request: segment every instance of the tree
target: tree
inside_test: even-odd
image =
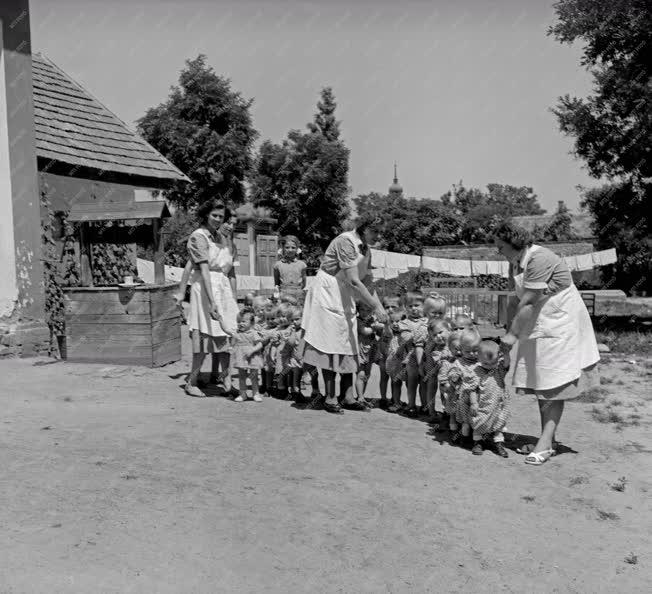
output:
[[[401,198],[397,199],[376,193],[358,195],[354,200],[358,222],[373,222],[379,234],[379,247],[389,251],[421,255],[423,246],[432,245],[443,245],[457,242],[462,228],[463,219],[449,204],[429,199]]]
[[[650,292],[652,288],[652,261],[650,257],[650,229],[648,212],[652,193],[652,184],[637,185],[630,181],[608,184],[585,192],[582,205],[590,211],[593,217],[592,227],[597,239],[597,248],[602,249],[616,248],[618,260],[615,265],[602,268],[602,276],[606,288],[621,288],[629,293]]]
[[[592,175],[596,177],[648,179],[652,177],[652,163],[650,149],[652,134],[652,120],[650,109],[652,101],[652,9],[649,0],[612,0],[608,2],[597,2],[593,0],[561,0],[554,5],[558,21],[547,32],[562,43],[571,44],[580,39],[584,44],[581,63],[592,73],[594,94],[585,99],[568,96],[560,97],[554,112],[558,119],[561,131],[575,139],[574,152],[585,161]]]
[[[178,182],[163,195],[173,203],[188,210],[209,198],[220,196],[235,204],[243,203],[245,195],[243,182],[252,165],[252,150],[257,133],[253,126],[250,111],[253,99],[246,100],[237,92],[232,89],[230,80],[217,75],[211,67],[206,65],[206,57],[200,54],[195,60],[186,60],[186,66],[180,73],[178,86],[172,88],[167,100],[156,107],[150,108],[138,122],[138,130],[145,139],[191,179],[192,183]]]
[[[548,224],[542,229],[542,235],[544,240],[553,242],[568,241],[574,239],[575,235],[572,229],[572,218],[569,210],[563,201],[560,201],[557,210]]]
[[[330,240],[342,230],[342,223],[349,217],[348,191],[348,167],[349,151],[339,137],[339,123],[335,120],[334,113],[336,105],[331,89],[327,87],[322,90],[314,121],[308,124],[308,133],[292,129],[280,146],[267,139],[260,147],[251,178],[251,194],[255,205],[269,208],[280,223],[279,234],[296,234],[304,246],[304,257],[310,266],[318,266],[320,256]]]

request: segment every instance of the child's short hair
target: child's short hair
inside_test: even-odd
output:
[[[474,325],[472,318],[467,314],[463,313],[458,313],[460,314],[455,315],[454,321],[456,326],[463,326],[466,328],[472,328]]]
[[[292,312],[293,306],[288,303],[281,303],[277,308],[277,317],[281,316],[287,319],[291,319]]]
[[[382,302],[383,306],[390,302],[394,302],[398,308],[399,304],[400,306],[400,297],[397,295],[390,295],[382,297]]]
[[[479,354],[483,355],[488,356],[492,359],[497,359],[500,352],[500,348],[498,344],[491,340],[481,340],[479,347]]]
[[[421,292],[413,291],[412,292],[408,292],[406,295],[406,302],[409,306],[413,303],[418,302],[423,303],[424,299],[423,295]]]
[[[258,309],[265,308],[269,302],[269,300],[265,297],[261,295],[254,297],[252,305],[254,309]]]
[[[440,296],[428,295],[424,301],[424,309],[435,309],[440,310],[445,313],[446,311],[446,301]]]
[[[442,328],[450,332],[452,328],[450,324],[447,320],[443,319],[431,319],[428,324],[428,331],[434,333],[439,332]]]
[[[302,317],[303,315],[303,310],[304,309],[299,306],[293,306],[291,309],[291,319],[294,319],[298,317]]]
[[[248,310],[243,310],[238,313],[237,320],[239,322],[244,321],[248,319],[250,323],[254,323],[255,319],[254,314],[252,311]]]
[[[481,341],[481,338],[479,334],[475,329],[468,328],[460,332],[460,344],[467,347],[471,347],[479,345]]]

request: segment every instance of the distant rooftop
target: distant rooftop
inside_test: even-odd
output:
[[[102,180],[160,189],[167,187],[177,180],[190,181],[184,174],[89,93],[46,57],[41,54],[33,54],[32,59],[36,145],[39,170],[57,174]]]

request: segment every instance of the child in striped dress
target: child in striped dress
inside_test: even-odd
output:
[[[401,329],[410,335],[409,341],[406,345],[406,356],[405,360],[407,375],[408,408],[405,413],[409,416],[416,417],[419,412],[416,407],[417,390],[419,390],[422,414],[428,414],[425,384],[421,375],[424,348],[428,333],[427,328],[428,319],[423,314],[423,296],[419,293],[409,293],[407,301],[408,305],[408,318],[401,322]]]
[[[475,368],[476,380],[476,389],[470,393],[470,410],[474,444],[471,452],[476,455],[481,455],[483,451],[482,439],[491,434],[496,453],[500,456],[506,458],[508,454],[504,446],[504,430],[510,415],[509,406],[509,397],[505,383],[505,377],[509,367],[509,355],[505,354],[501,359],[499,345],[492,341],[485,340],[480,343],[478,351],[478,364]]]
[[[375,363],[378,365],[380,374],[379,385],[380,399],[379,408],[386,410],[389,406],[390,401],[387,397],[387,389],[389,381],[389,376],[386,370],[386,363],[390,341],[392,336],[391,330],[387,324],[375,324],[374,329],[376,334],[377,342]],[[388,316],[399,309],[400,302],[398,297],[385,297],[382,301],[383,305]]]
[[[389,340],[387,356],[385,364],[385,368],[391,382],[392,398],[392,403],[388,408],[388,412],[397,413],[402,409],[401,398],[402,384],[407,378],[407,374],[405,364],[405,347],[409,337],[409,333],[402,332],[400,324],[405,320],[405,312],[399,309],[390,314],[387,324],[387,331],[392,335]]]
[[[474,370],[477,365],[477,351],[481,340],[477,330],[467,328],[460,333],[460,349],[461,355],[458,359],[457,366],[453,368],[449,374],[449,380],[455,385],[458,392],[458,399],[456,413],[457,422],[461,425],[461,434],[464,442],[468,442],[471,435],[470,393],[477,388],[477,378]],[[454,436],[453,443],[459,442],[459,437]]]
[[[444,359],[448,358],[447,343],[451,328],[450,323],[446,320],[433,317],[428,324],[428,338],[424,350],[424,355],[422,361],[423,368],[422,375],[424,381],[426,385],[427,401],[430,422],[436,421],[436,407],[435,407],[438,384],[438,377],[441,364]],[[442,403],[444,403],[443,396]]]
[[[455,377],[455,373],[451,374],[454,367],[459,374],[459,369],[458,361],[461,356],[460,347],[460,335],[459,331],[453,331],[448,335],[447,348],[441,362],[438,374],[438,381],[440,394],[444,404],[444,416],[440,425],[441,430],[448,428],[454,436],[459,428],[456,417],[457,411],[458,393],[456,385],[450,378]]]

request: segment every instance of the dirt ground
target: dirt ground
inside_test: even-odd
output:
[[[223,397],[195,399],[184,396],[181,387],[187,360],[161,369],[72,364],[42,360],[0,360],[0,400],[3,428],[0,441],[1,489],[0,593],[174,592],[344,592],[648,592],[652,573],[652,419],[651,362],[613,358],[604,364],[603,388],[568,406],[559,435],[565,447],[543,467],[528,467],[514,451],[506,461],[488,451],[480,458],[450,444],[428,424],[376,410],[333,416],[320,411],[300,410],[281,400],[239,404]],[[511,431],[518,434],[510,448],[537,434],[538,417],[534,400],[520,396],[514,400]]]

